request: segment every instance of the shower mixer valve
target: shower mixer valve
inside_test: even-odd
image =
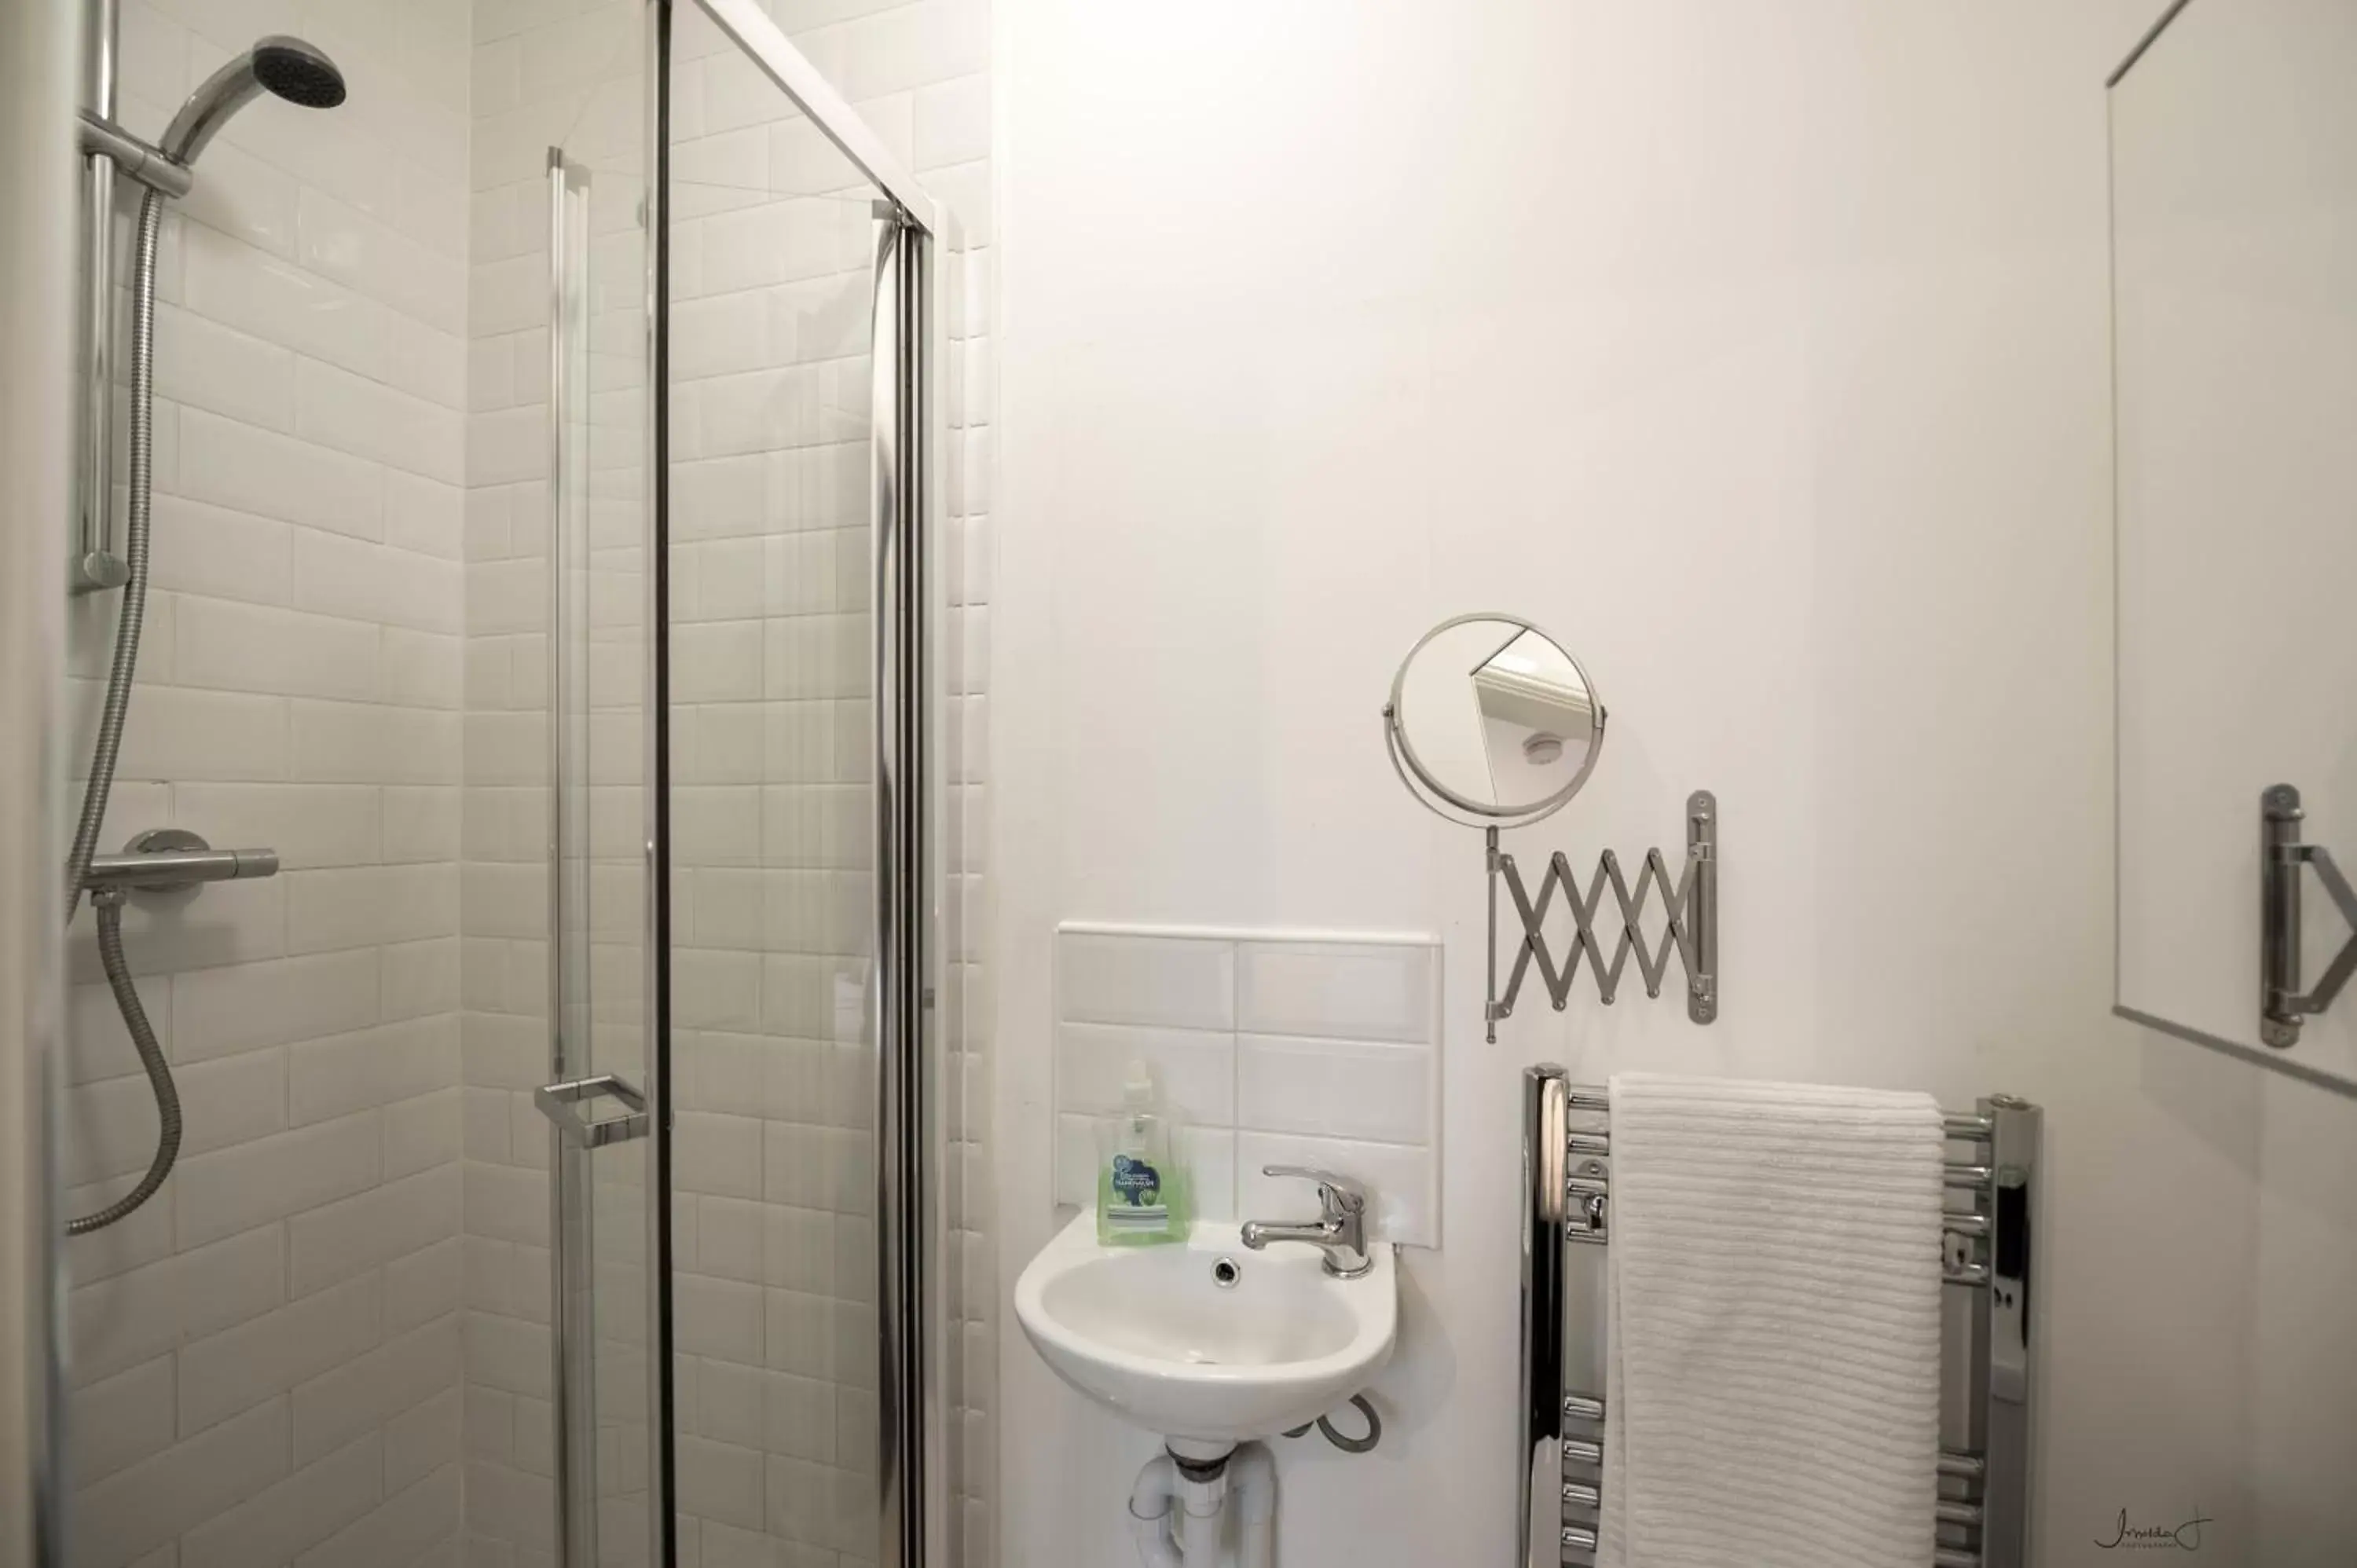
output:
[[[216,850],[197,833],[178,829],[159,829],[145,832],[132,838],[124,854],[92,857],[85,885],[95,894],[175,891],[210,882],[273,876],[280,870],[276,851],[266,848]]]

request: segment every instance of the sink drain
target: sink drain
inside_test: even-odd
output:
[[[1221,1289],[1229,1290],[1234,1289],[1241,1277],[1241,1265],[1231,1256],[1222,1256],[1212,1265],[1211,1273],[1214,1283]]]

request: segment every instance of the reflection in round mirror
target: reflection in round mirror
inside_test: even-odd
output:
[[[1402,777],[1425,803],[1453,820],[1473,819],[1475,825],[1520,825],[1542,819],[1569,800],[1588,777],[1602,740],[1607,714],[1579,664],[1547,634],[1513,617],[1485,614],[1456,618],[1432,629],[1412,649],[1394,680],[1385,715],[1387,740]]]

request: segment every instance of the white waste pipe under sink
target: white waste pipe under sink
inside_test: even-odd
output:
[[[1232,1457],[1228,1467],[1239,1523],[1239,1568],[1270,1568],[1273,1561],[1274,1512],[1277,1487],[1273,1454],[1264,1444],[1251,1443],[1241,1445]]]
[[[1265,1444],[1248,1442],[1230,1450],[1218,1472],[1201,1478],[1189,1477],[1168,1451],[1157,1455],[1139,1472],[1129,1504],[1133,1536],[1145,1568],[1271,1568],[1276,1476],[1273,1455]],[[1223,1550],[1232,1498],[1237,1523],[1238,1551],[1229,1555]],[[1222,1456],[1189,1455],[1187,1461],[1196,1467]]]
[[[1129,1507],[1133,1533],[1144,1568],[1181,1568],[1182,1559],[1168,1520],[1175,1503],[1178,1478],[1175,1462],[1168,1453],[1158,1454],[1142,1469],[1135,1484]]]

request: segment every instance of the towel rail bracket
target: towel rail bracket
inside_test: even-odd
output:
[[[1632,951],[1648,995],[1658,999],[1674,952],[1684,973],[1688,1019],[1703,1026],[1716,1021],[1718,1006],[1718,810],[1713,791],[1697,789],[1686,799],[1686,856],[1674,886],[1663,851],[1649,847],[1632,892],[1615,851],[1604,851],[1583,895],[1568,859],[1560,850],[1550,856],[1534,900],[1514,856],[1501,848],[1499,829],[1487,829],[1485,857],[1489,884],[1487,1039],[1495,1044],[1498,1021],[1510,1016],[1534,963],[1555,1011],[1565,1010],[1583,959],[1594,972],[1602,1003],[1611,1004]],[[1521,931],[1502,993],[1500,987],[1499,904],[1501,885]],[[1545,929],[1558,890],[1562,892],[1573,927],[1567,956],[1557,963]],[[1667,916],[1658,940],[1648,936],[1642,916],[1657,885]],[[1608,911],[1603,901],[1609,888],[1615,907]]]

